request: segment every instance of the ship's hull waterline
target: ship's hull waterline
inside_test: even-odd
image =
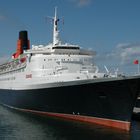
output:
[[[59,117],[66,119],[81,121],[91,123],[95,123],[104,125],[125,130],[130,130],[131,117],[136,100],[138,95],[140,80],[140,78],[128,78],[124,79],[98,82],[94,82],[84,83],[77,85],[71,85],[55,87],[36,89],[12,90],[0,89],[0,100],[1,104],[23,111],[35,113],[42,115],[50,116]]]

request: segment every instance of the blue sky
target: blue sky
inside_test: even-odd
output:
[[[64,19],[64,25],[60,23],[60,33],[62,41],[80,45],[83,48],[92,49],[97,52],[96,61],[97,65],[101,67],[105,65],[109,67],[113,67],[113,69],[117,67],[124,71],[137,71],[137,66],[133,64],[133,60],[138,59],[140,60],[140,0],[23,0],[11,0],[13,1],[5,0],[1,0],[0,3],[0,56],[0,62],[4,60],[16,51],[16,44],[18,37],[18,32],[21,30],[28,30],[31,44],[47,44],[52,41],[52,26],[46,19],[47,16],[54,16],[54,7],[57,6],[58,8],[58,14],[60,18]]]

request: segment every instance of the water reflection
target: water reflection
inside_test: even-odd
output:
[[[46,117],[41,117],[37,116],[27,113],[17,112],[17,111],[0,106],[0,140],[93,140],[91,139],[98,140],[131,140],[138,140],[138,137],[140,137],[140,122],[133,122],[132,131],[128,133],[124,131],[113,129],[108,128],[97,125],[90,125],[74,122],[57,119]]]

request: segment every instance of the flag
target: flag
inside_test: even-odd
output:
[[[134,63],[135,64],[139,64],[139,61],[138,60],[134,60],[133,64]]]

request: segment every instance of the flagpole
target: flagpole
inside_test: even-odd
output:
[[[135,61],[134,59],[134,64],[138,65],[137,66],[137,72],[139,75],[140,71],[139,60],[137,58]]]
[[[140,70],[139,69],[140,67],[138,62],[138,75]]]

